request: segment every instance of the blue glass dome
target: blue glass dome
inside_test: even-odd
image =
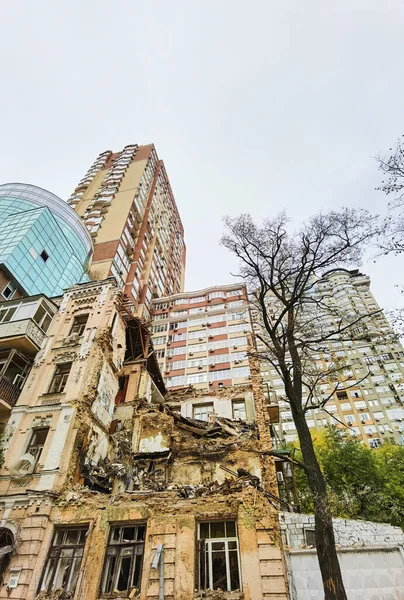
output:
[[[0,185],[0,268],[7,272],[28,295],[43,293],[49,296],[60,295],[64,289],[81,281],[89,280],[87,273],[93,250],[91,237],[79,217],[67,203],[52,193],[36,186],[18,183]]]

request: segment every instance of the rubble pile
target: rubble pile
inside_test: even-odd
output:
[[[74,593],[66,590],[63,588],[59,588],[48,592],[44,591],[36,595],[34,600],[73,600]]]
[[[168,405],[163,405],[164,412],[174,418],[175,425],[181,429],[188,431],[194,435],[201,437],[211,438],[235,436],[249,438],[257,438],[257,428],[255,424],[251,424],[241,421],[236,421],[220,417],[212,417],[209,422],[193,419],[188,417],[184,417],[177,412],[172,410]]]

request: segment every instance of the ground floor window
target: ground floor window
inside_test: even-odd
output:
[[[74,593],[78,577],[88,530],[87,526],[81,527],[56,527],[51,546],[45,566],[40,586],[40,591],[45,591],[49,592],[56,589],[64,589],[65,591]]]
[[[5,528],[0,528],[0,585],[3,581],[5,572],[9,565],[12,553],[14,549],[14,537],[12,533],[9,529]]]
[[[199,586],[201,590],[210,589],[215,590],[232,591],[241,589],[240,579],[239,548],[236,525],[236,521],[213,521],[199,523],[198,531],[199,545]]]
[[[134,589],[139,590],[141,581],[142,568],[146,528],[146,524],[134,525],[127,524],[122,526],[113,526],[110,531],[108,547],[107,548],[102,580],[101,589],[102,594],[120,593],[125,597],[130,596]]]

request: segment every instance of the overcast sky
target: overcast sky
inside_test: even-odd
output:
[[[21,181],[39,185],[66,199],[101,150],[119,150],[128,143],[154,143],[160,157],[164,160],[185,228],[188,251],[186,290],[232,282],[233,257],[217,244],[222,232],[222,216],[250,211],[257,219],[285,209],[298,222],[318,210],[358,205],[380,212],[387,202],[383,194],[374,190],[381,179],[373,156],[389,148],[404,131],[404,5],[402,0],[252,0],[126,0],[70,0],[63,2],[39,0],[0,0],[0,48],[1,182]],[[365,265],[363,269],[372,276],[374,295],[382,305],[404,304],[394,285],[404,284],[403,256]]]

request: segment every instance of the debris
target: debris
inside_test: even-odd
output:
[[[44,590],[35,596],[34,600],[69,600],[73,599],[74,593],[70,591],[68,591],[63,588],[58,588],[60,589],[55,589],[48,592]]]

